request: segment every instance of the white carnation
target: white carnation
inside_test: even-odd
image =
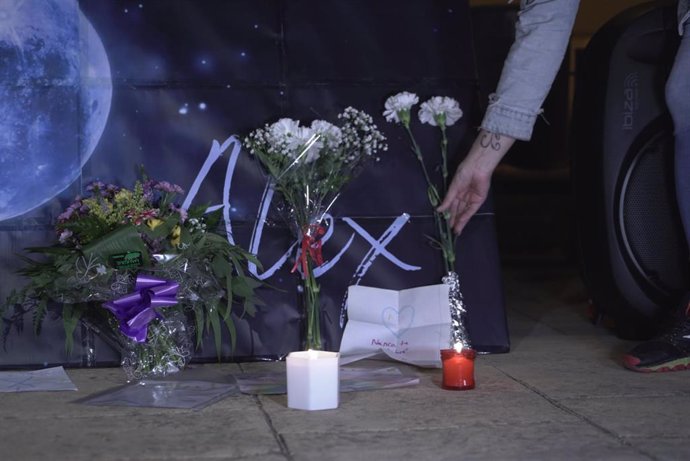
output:
[[[419,100],[416,94],[404,91],[388,98],[385,103],[385,109],[383,114],[387,121],[391,122],[400,123],[401,121],[400,116],[402,115],[409,114],[411,107],[418,103]]]
[[[442,123],[445,126],[451,126],[463,116],[463,112],[460,108],[458,103],[454,98],[436,96],[431,98],[427,101],[421,104],[419,114],[419,118],[422,123],[427,123],[433,126],[437,126]]]

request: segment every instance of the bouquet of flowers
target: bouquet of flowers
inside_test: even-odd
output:
[[[432,208],[437,231],[437,237],[430,237],[431,241],[442,251],[446,274],[442,281],[449,285],[450,292],[453,344],[469,348],[469,340],[464,325],[464,316],[466,312],[459,286],[459,277],[455,270],[455,236],[447,216],[436,211],[447,191],[449,180],[447,146],[448,148],[447,127],[454,125],[463,115],[458,102],[450,97],[435,96],[421,104],[418,115],[420,123],[438,127],[441,135],[440,150],[440,168],[442,175],[440,187],[432,180],[425,163],[422,151],[414,136],[411,126],[411,110],[419,101],[418,95],[408,92],[402,92],[388,98],[385,103],[385,109],[383,114],[387,121],[402,125],[410,140],[412,150],[419,163],[427,183],[427,195]]]
[[[313,273],[314,268],[323,264],[321,239],[326,231],[324,217],[339,195],[341,190],[359,171],[366,162],[376,158],[377,152],[386,150],[385,137],[379,132],[370,115],[348,106],[338,117],[339,127],[321,119],[313,121],[310,126],[302,126],[299,121],[285,118],[250,133],[245,140],[251,154],[256,156],[268,172],[273,182],[273,187],[281,193],[287,205],[287,213],[300,244],[293,271],[300,270],[302,278],[307,325],[306,332],[306,346],[310,349],[322,349],[320,330],[319,288]]]
[[[162,375],[182,368],[192,356],[192,346],[187,319],[192,317],[196,325],[196,346],[200,346],[204,331],[213,330],[217,352],[220,357],[222,323],[227,328],[234,346],[236,332],[230,313],[236,301],[242,303],[246,313],[253,313],[256,301],[253,291],[260,283],[244,274],[243,266],[246,261],[258,262],[251,254],[228,242],[226,236],[213,232],[219,221],[219,214],[205,214],[206,208],[181,209],[174,199],[184,191],[178,186],[165,181],[155,181],[144,176],[131,190],[96,181],[87,186],[88,197],[77,197],[57,219],[56,230],[59,242],[55,246],[26,249],[39,259],[24,258],[27,265],[20,272],[30,279],[27,285],[9,296],[3,312],[4,336],[13,328],[21,330],[23,315],[31,310],[35,332],[40,333],[42,321],[52,308],[58,305],[66,333],[66,349],[72,351],[74,330],[80,324],[99,334],[122,353],[122,365],[130,379],[153,375]]]

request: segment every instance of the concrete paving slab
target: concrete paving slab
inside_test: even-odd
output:
[[[427,379],[420,387],[350,393],[342,393],[339,409],[314,412],[305,412],[287,408],[285,396],[262,396],[261,400],[274,428],[281,434],[302,433],[330,433],[374,431],[413,430],[423,428],[442,428],[455,427],[461,422],[476,421],[489,425],[527,425],[549,422],[577,422],[578,418],[547,401],[540,396],[524,388],[501,392],[490,391],[488,387],[483,391],[477,389],[469,391],[447,391],[431,385]]]
[[[142,459],[160,457],[171,459],[198,459],[218,457],[228,459],[239,456],[254,456],[274,453],[279,454],[280,448],[267,424],[264,415],[257,406],[247,404],[230,412],[220,406],[201,411],[136,409],[123,409],[120,416],[111,411],[101,417],[69,414],[59,418],[28,417],[20,418],[3,418],[0,428],[0,445],[3,449],[3,461],[45,459],[47,454],[54,453],[54,459]],[[78,405],[71,411],[86,410],[86,406]]]
[[[690,457],[690,437],[673,437],[665,436],[663,437],[645,438],[637,437],[628,439],[630,444],[650,454],[656,459],[660,461],[687,461]]]
[[[506,356],[488,356],[483,359],[485,363],[494,366],[511,378],[556,399],[568,398],[617,397],[690,395],[688,383],[690,372],[655,374],[636,373],[622,367],[618,361],[610,357],[610,352],[598,345],[593,346],[591,342],[575,346],[557,341],[544,340],[543,348],[551,348],[556,352],[548,353],[510,354]]]
[[[621,436],[630,438],[637,437],[651,438],[656,437],[662,439],[669,437],[690,438],[690,427],[687,422],[690,409],[690,395],[677,395],[679,396],[659,397],[655,396],[628,398],[624,397],[618,398],[563,399],[560,403],[586,418],[593,423],[605,428]]]
[[[366,453],[366,459],[395,460],[437,460],[441,461],[474,460],[548,460],[573,459],[599,459],[629,461],[652,459],[640,450],[584,424],[570,423],[561,424],[541,423],[526,425],[499,425],[493,426],[470,420],[458,421],[458,426],[445,428],[355,432],[310,433],[288,434],[284,435],[286,446],[296,460],[353,460],[353,453]]]

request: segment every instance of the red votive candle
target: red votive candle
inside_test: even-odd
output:
[[[474,360],[476,356],[476,352],[472,349],[465,348],[459,351],[452,349],[445,349],[441,350],[442,367],[443,378],[442,376],[442,388],[450,390],[467,390],[475,388],[474,373]]]

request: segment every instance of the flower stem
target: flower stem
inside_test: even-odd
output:
[[[413,150],[420,164],[427,183],[429,192],[430,192],[429,196],[432,206],[435,207],[440,203],[440,198],[437,190],[434,183],[431,179],[426,168],[423,158],[422,154],[421,149],[417,143],[411,130],[409,126],[405,126],[406,131],[411,142],[413,147]]]
[[[306,343],[307,349],[321,350],[322,348],[320,329],[320,315],[319,296],[320,288],[313,274],[313,268],[311,258],[307,255],[307,273],[303,275],[304,290],[307,325]]]
[[[443,222],[442,229],[439,229],[441,237],[446,267],[446,271],[455,271],[455,236],[451,227],[448,219],[445,214],[440,214],[440,218]],[[440,127],[442,138],[441,142],[442,168],[443,180],[442,195],[445,196],[448,190],[448,167],[447,150],[448,142],[445,124],[441,124]]]
[[[434,210],[434,217],[439,237],[439,241],[443,255],[446,272],[454,270],[455,260],[455,236],[445,215]],[[439,205],[440,201],[438,190],[429,175],[423,160],[421,149],[417,143],[409,126],[405,124],[405,128],[412,145],[412,148],[421,166],[425,178],[427,182],[429,194],[429,199],[433,208]],[[442,140],[441,145],[442,163],[443,185],[442,193],[445,194],[447,190],[448,171],[447,158],[447,139],[445,126],[441,126]]]
[[[447,191],[448,185],[448,173],[447,150],[448,141],[447,137],[445,124],[440,126],[442,136],[441,145],[442,165],[443,185],[442,194],[445,195]]]

